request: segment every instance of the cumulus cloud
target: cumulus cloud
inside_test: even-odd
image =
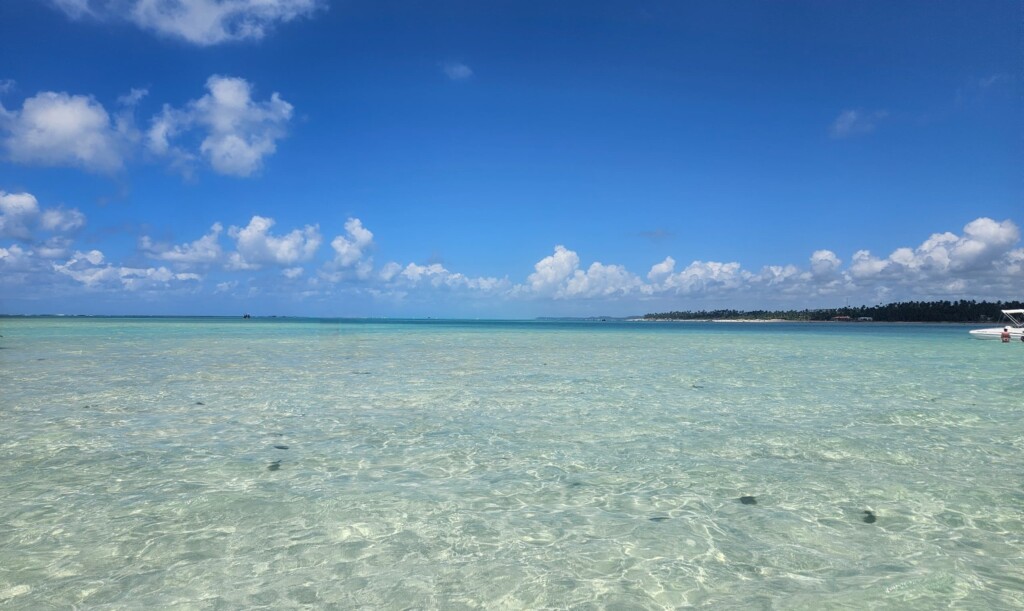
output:
[[[380,279],[385,282],[391,282],[402,270],[402,266],[396,262],[389,262],[382,267],[379,274]]]
[[[61,92],[42,92],[25,100],[21,109],[8,111],[0,104],[0,130],[6,134],[1,143],[6,157],[18,163],[52,166],[70,166],[101,173],[115,172],[124,166],[124,159],[137,136],[129,114],[112,118],[105,108],[91,96],[73,95]]]
[[[63,263],[53,263],[53,269],[58,273],[67,276],[91,289],[121,289],[129,291],[136,291],[142,289],[166,288],[177,282],[194,282],[200,280],[200,276],[193,273],[176,273],[164,267],[154,268],[137,268],[113,265],[105,262],[104,254],[97,249],[86,252],[76,251],[73,256]]]
[[[85,225],[85,216],[78,209],[52,208],[41,208],[36,198],[31,193],[7,193],[0,190],[0,236],[27,241],[41,239],[40,231],[55,234],[62,234],[72,232]]]
[[[599,262],[593,262],[586,271],[576,270],[561,292],[562,297],[610,297],[616,295],[627,295],[639,289],[643,283],[639,278],[620,265],[605,265]]]
[[[325,264],[318,273],[320,278],[332,283],[336,283],[353,276],[364,281],[370,278],[373,272],[373,259],[366,253],[373,248],[373,233],[363,226],[359,218],[349,218],[345,224],[345,234],[336,236],[330,244],[335,254],[333,259]]]
[[[313,257],[321,242],[321,238],[318,226],[307,225],[303,230],[296,229],[281,237],[271,235],[269,231],[276,222],[272,219],[254,215],[245,228],[230,226],[228,235],[236,240],[236,251],[229,256],[228,268],[237,270],[258,269],[266,264],[282,266],[294,266],[296,262],[307,261]]]
[[[366,252],[373,244],[373,233],[364,227],[359,218],[349,218],[344,225],[346,232],[346,236],[338,235],[331,242],[331,247],[336,252],[334,261],[338,266],[349,267],[360,261]]]
[[[198,45],[205,46],[234,41],[261,39],[277,24],[310,15],[324,4],[321,0],[51,0],[54,4],[72,18],[78,19],[87,17],[102,20],[116,20],[125,19],[143,29]]]
[[[442,294],[502,300],[611,300],[641,308],[644,302],[698,307],[711,302],[761,307],[814,307],[835,302],[836,296],[865,303],[881,300],[951,298],[1012,298],[1024,284],[1024,248],[1020,247],[1021,231],[1013,221],[978,218],[966,224],[960,232],[932,233],[917,246],[900,246],[885,258],[860,249],[844,260],[831,250],[817,249],[802,263],[772,263],[752,272],[737,262],[695,260],[682,267],[671,255],[652,265],[643,279],[622,265],[594,262],[584,265],[577,253],[561,244],[535,264],[523,284],[514,285],[506,278],[468,276],[437,262],[423,264],[390,262],[375,271],[369,251],[374,245],[374,234],[355,218],[347,219],[344,233],[331,241],[332,253],[314,275],[307,275],[304,263],[314,258],[322,241],[318,226],[309,225],[279,235],[272,232],[275,220],[255,215],[246,226],[231,226],[226,232],[235,242],[234,251],[224,254],[218,241],[225,229],[217,222],[199,239],[181,244],[157,244],[143,235],[139,248],[154,259],[170,263],[169,267],[128,266],[108,261],[100,250],[74,250],[72,235],[85,219],[77,210],[41,207],[31,194],[0,192],[0,236],[18,241],[0,245],[0,284],[4,287],[33,287],[63,279],[96,290],[161,290],[192,285],[201,278],[189,266],[225,263],[215,291],[235,292],[241,272],[272,267],[278,272],[247,280],[250,291],[275,290],[262,282],[276,283],[298,297],[342,291],[375,299],[431,299]],[[359,281],[339,286],[340,280],[353,278]]]
[[[558,299],[608,297],[616,295],[625,295],[641,289],[643,281],[620,265],[606,265],[595,261],[585,271],[579,268],[580,260],[577,253],[558,244],[553,254],[538,261],[534,267],[535,272],[527,278],[527,282],[521,289],[537,295],[550,296]]]
[[[217,173],[243,177],[252,175],[261,169],[264,158],[276,152],[276,142],[283,137],[294,108],[275,91],[267,101],[257,102],[252,99],[252,87],[245,79],[215,75],[206,80],[207,94],[178,110],[166,104],[161,113],[154,118],[147,133],[147,143],[150,151],[160,156],[169,156],[178,166],[187,167],[199,156],[205,158]],[[202,139],[198,146],[198,150],[171,142],[195,131],[201,132]]]
[[[255,101],[252,96],[252,86],[245,79],[215,75],[206,80],[207,94],[177,109],[167,104],[152,120],[144,138],[135,125],[134,112],[139,101],[149,93],[144,89],[134,89],[117,99],[121,109],[112,114],[91,96],[54,92],[42,92],[24,100],[21,109],[9,110],[0,105],[0,150],[7,159],[16,163],[76,167],[99,173],[111,173],[121,170],[132,156],[139,152],[139,144],[144,140],[149,151],[157,157],[169,159],[172,164],[188,175],[196,161],[203,159],[218,173],[244,177],[253,175],[261,169],[266,158],[276,151],[277,142],[284,137],[294,109],[275,92],[265,101]]]
[[[867,111],[855,109],[841,111],[830,127],[830,133],[832,137],[839,139],[872,132],[880,121],[888,117],[888,112],[883,110],[873,111]]]
[[[738,262],[727,263],[710,261],[693,261],[693,262],[683,270],[668,275],[658,284],[653,286],[653,292],[669,292],[679,294],[704,293],[738,288],[743,281],[750,278],[749,272],[744,272]]]
[[[468,79],[473,76],[474,73],[470,67],[460,62],[446,62],[441,65],[441,69],[447,78],[454,81],[459,81]]]
[[[140,249],[153,258],[181,264],[210,264],[219,261],[222,255],[222,251],[219,241],[219,237],[223,230],[221,223],[214,223],[207,234],[192,242],[180,245],[167,246],[154,243],[148,236],[143,236],[140,240]]]
[[[36,198],[28,193],[6,193],[0,190],[0,236],[28,239],[32,236],[28,224],[39,216],[39,207]]]
[[[534,265],[535,271],[527,279],[527,286],[532,292],[542,295],[552,295],[558,293],[566,280],[572,276],[579,266],[579,258],[576,252],[569,250],[562,245],[557,245],[553,254],[543,258]]]
[[[398,263],[390,263],[382,270],[381,279],[408,287],[429,286],[434,288],[467,289],[473,291],[490,292],[509,288],[508,280],[489,277],[468,277],[460,273],[452,272],[439,263],[424,265],[410,263],[403,268]]]
[[[810,267],[812,272],[815,276],[822,277],[832,275],[840,269],[842,263],[835,253],[829,250],[817,250],[812,255],[810,259]]]
[[[653,283],[659,283],[672,274],[675,266],[675,261],[671,256],[667,256],[663,261],[652,266],[647,276],[649,281]]]
[[[1010,249],[1020,238],[1020,229],[1010,220],[999,222],[983,217],[966,224],[962,236],[947,232],[933,234],[917,248],[902,247],[895,250],[885,259],[874,257],[869,251],[863,250],[856,252],[850,271],[855,278],[865,279],[881,276],[909,280],[955,274],[992,272],[998,261],[1008,255]]]
[[[32,253],[16,244],[13,244],[6,248],[0,247],[0,264],[2,264],[6,271],[22,271],[29,268]]]
[[[806,306],[809,299],[840,294],[869,301],[887,298],[922,298],[961,293],[1006,295],[1012,293],[1014,284],[1024,282],[1022,275],[1024,249],[1013,250],[1020,239],[1020,229],[1010,220],[998,222],[988,218],[979,218],[965,225],[962,235],[946,232],[933,234],[918,247],[898,247],[886,258],[874,257],[867,249],[854,252],[847,268],[833,250],[813,251],[806,266],[791,264],[766,265],[758,272],[746,270],[737,262],[695,261],[681,271],[675,272],[676,262],[670,257],[652,266],[640,291],[647,296],[672,295],[699,297],[743,296],[748,301],[797,301]]]

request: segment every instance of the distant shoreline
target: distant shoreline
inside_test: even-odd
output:
[[[944,325],[991,326],[1001,326],[998,321],[981,322],[975,321],[849,321],[814,320],[770,319],[671,319],[665,318],[659,319],[629,318],[625,322],[660,323],[736,323],[745,324],[770,323],[819,324],[856,325],[880,325],[903,324]]]
[[[997,326],[1005,323],[998,320],[837,320],[782,318],[646,318],[642,316],[614,317],[610,316],[514,318],[475,318],[401,317],[301,316],[272,314],[256,315],[246,318],[240,315],[214,314],[0,314],[0,319],[27,319],[80,320],[85,319],[114,320],[118,319],[135,320],[180,319],[229,321],[227,320],[296,321],[380,322],[574,322],[582,323],[633,322],[685,322],[751,324],[788,322],[793,323],[871,324],[952,324],[982,326]]]
[[[1000,324],[1002,311],[1023,308],[1024,304],[1014,301],[985,301],[963,300],[955,301],[942,300],[938,301],[921,301],[897,302],[872,306],[851,306],[797,310],[776,310],[766,309],[742,310],[727,308],[708,310],[680,310],[645,314],[642,318],[646,320],[696,320],[717,322],[736,321],[834,322],[853,323],[876,322],[990,324]]]

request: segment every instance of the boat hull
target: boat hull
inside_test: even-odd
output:
[[[969,331],[970,337],[977,339],[993,339],[1000,340],[1005,327],[992,328],[978,329]],[[1022,336],[1024,336],[1024,328],[1015,328],[1008,328],[1012,341],[1020,341]]]

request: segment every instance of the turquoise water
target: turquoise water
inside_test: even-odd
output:
[[[4,429],[0,445],[0,605],[12,608],[445,608],[670,608],[691,605],[719,608],[1022,608],[1024,592],[1024,345],[972,340],[961,326],[833,324],[387,322],[294,320],[13,318],[0,320],[0,399]]]

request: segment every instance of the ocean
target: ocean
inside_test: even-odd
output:
[[[0,607],[31,609],[275,609],[304,607],[350,609],[654,609],[702,606],[719,609],[1024,608],[1024,343],[970,340],[965,326],[855,323],[707,323],[428,321],[184,318],[0,318]]]

